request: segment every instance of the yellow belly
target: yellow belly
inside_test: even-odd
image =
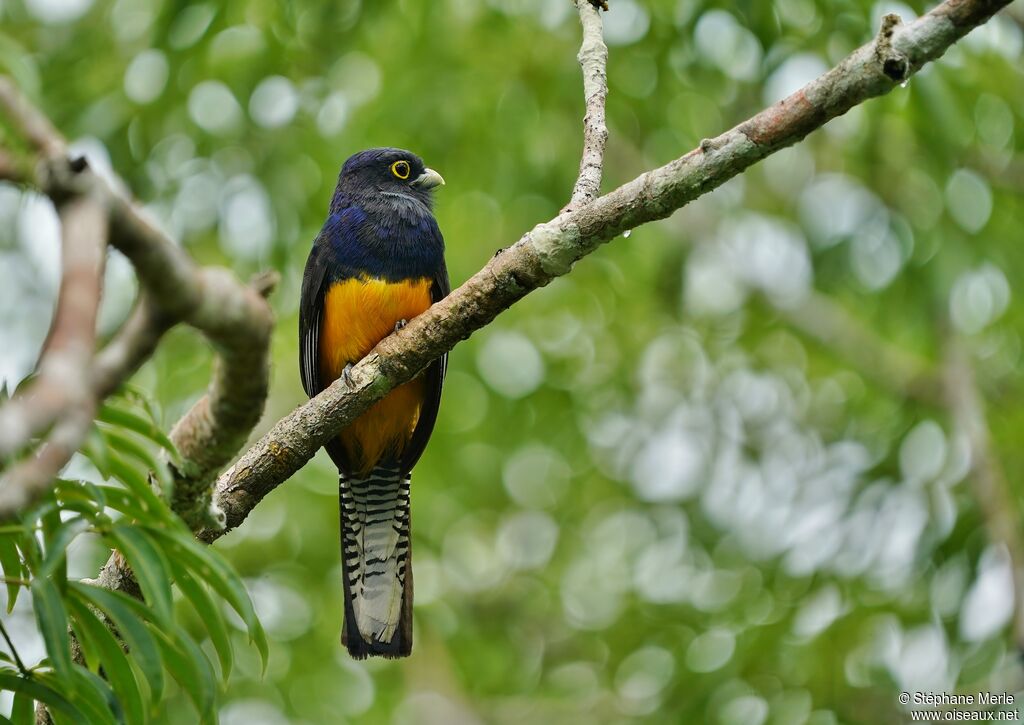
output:
[[[358,362],[381,340],[392,332],[398,321],[411,319],[430,307],[431,280],[423,278],[394,283],[376,279],[353,279],[331,285],[325,297],[320,336],[320,356],[321,384],[327,386],[339,377],[347,364]],[[385,456],[399,457],[411,437],[419,417],[425,391],[420,378],[396,388],[340,432],[339,440],[352,469],[350,473],[358,475],[367,473]]]

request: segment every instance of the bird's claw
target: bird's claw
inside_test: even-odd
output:
[[[353,364],[349,363],[345,367],[342,372],[342,378],[346,386],[351,389],[354,389],[356,386],[351,376],[351,372],[353,368]]]
[[[401,319],[396,322],[394,328],[394,332],[397,332],[404,328],[409,322],[405,319]]]

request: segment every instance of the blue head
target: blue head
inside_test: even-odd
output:
[[[331,205],[331,212],[337,211],[345,199],[373,206],[380,204],[387,206],[392,201],[402,207],[411,200],[423,204],[428,210],[432,208],[432,189],[445,183],[440,174],[426,167],[420,157],[408,150],[386,147],[365,150],[355,154],[346,160],[341,170]]]

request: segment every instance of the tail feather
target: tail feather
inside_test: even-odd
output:
[[[353,657],[380,656],[396,658],[410,655],[412,641],[412,586],[409,489],[411,477],[395,467],[379,465],[366,477],[340,477],[340,505],[342,557],[344,575],[345,619],[342,640]]]

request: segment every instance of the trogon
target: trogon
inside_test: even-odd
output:
[[[442,235],[432,212],[432,191],[445,181],[411,152],[394,148],[377,148],[355,154],[343,164],[325,223],[315,239],[303,275],[299,321],[301,378],[306,393],[312,398],[342,376],[348,383],[350,368],[372,350],[377,343],[450,292]],[[410,472],[422,454],[436,421],[446,363],[444,356],[411,381],[395,388],[340,432],[324,447],[339,470],[341,541],[344,602],[342,641],[353,657],[404,657],[411,652],[413,588],[410,529]]]

